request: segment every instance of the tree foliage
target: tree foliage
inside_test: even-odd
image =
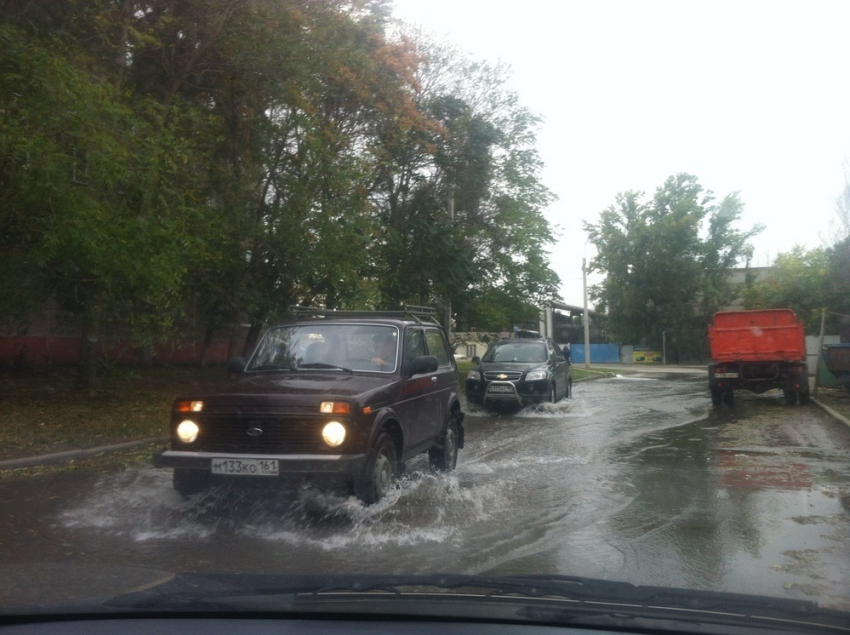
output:
[[[646,201],[643,193],[630,191],[618,195],[614,204],[602,212],[597,223],[585,223],[584,228],[597,250],[597,255],[590,264],[590,269],[606,273],[604,281],[592,290],[600,309],[608,312],[608,331],[623,342],[660,346],[665,333],[673,356],[696,356],[700,353],[706,320],[729,296],[728,270],[751,253],[748,241],[760,228],[744,231],[734,228],[743,210],[737,194],[729,194],[717,204],[711,191],[705,191],[694,176],[680,173],[667,179],[650,200]]]
[[[778,255],[766,279],[750,285],[743,292],[745,307],[749,309],[770,308],[791,308],[803,320],[809,333],[814,333],[819,330],[821,311],[830,304],[831,284],[828,251],[821,247],[809,251],[798,245],[790,251]]]
[[[521,307],[554,294],[558,280],[546,262],[545,247],[552,239],[542,211],[553,196],[539,181],[540,162],[534,148],[537,120],[507,87],[507,68],[476,63],[417,34],[391,31],[388,4],[382,0],[80,0],[59,3],[6,1],[0,14],[0,293],[0,316],[25,329],[30,311],[49,300],[60,304],[70,324],[92,337],[117,324],[140,346],[148,346],[187,326],[187,308],[206,331],[251,322],[253,336],[265,322],[285,317],[290,304],[319,302],[334,308],[397,307],[399,303],[451,304],[457,313],[473,312],[479,298],[502,297]]]
[[[788,252],[780,253],[766,278],[752,283],[744,290],[743,297],[747,308],[791,308],[804,321],[808,334],[819,334],[822,314],[826,310],[826,331],[832,332],[850,333],[850,186],[846,186],[843,195],[836,200],[837,228],[833,233],[833,245],[808,250],[801,246],[796,246]]]

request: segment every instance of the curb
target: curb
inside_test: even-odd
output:
[[[823,403],[817,399],[811,396],[810,400],[821,408],[837,420],[850,428],[850,419],[849,419]]]
[[[167,442],[168,436],[160,436],[117,444],[86,449],[81,449],[43,455],[0,461],[0,470],[10,470],[88,458],[101,454],[131,449],[155,442]]]

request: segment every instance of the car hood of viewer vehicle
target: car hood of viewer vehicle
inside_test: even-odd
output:
[[[850,633],[845,612],[821,608],[814,602],[731,593],[649,586],[636,586],[629,583],[572,576],[473,576],[444,574],[421,576],[367,575],[306,575],[185,573],[171,575],[166,581],[137,591],[110,597],[38,605],[40,615],[87,616],[212,615],[224,613],[234,617],[242,613],[254,618],[397,618],[426,617],[554,625],[585,626],[628,630],[679,631],[686,622],[690,633],[698,626],[701,632],[717,632],[756,633]]]

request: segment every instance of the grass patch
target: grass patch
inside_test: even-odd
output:
[[[178,394],[223,378],[226,374],[222,366],[203,368],[193,367],[158,367],[147,369],[124,367],[111,368],[99,381],[96,390],[80,391],[74,388],[76,368],[63,368],[46,375],[7,375],[0,377],[0,460],[113,444],[167,434],[171,403]]]
[[[629,372],[621,368],[616,369],[610,368],[598,368],[586,369],[577,365],[573,365],[571,369],[571,373],[574,381],[580,379],[592,377],[606,376],[610,374],[621,374]]]
[[[153,443],[133,449],[97,455],[85,459],[68,461],[9,470],[0,470],[0,480],[9,480],[34,476],[64,473],[79,470],[106,472],[122,470],[131,467],[151,464],[153,455],[157,450],[162,449],[164,445]]]

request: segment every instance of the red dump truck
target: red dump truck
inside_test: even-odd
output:
[[[768,310],[719,312],[715,314],[713,324],[708,327],[708,335],[713,363],[709,365],[709,385],[713,405],[732,405],[735,389],[744,389],[760,394],[773,388],[782,389],[787,405],[804,404],[809,401],[809,390],[804,329],[802,323],[791,309],[774,309]]]

